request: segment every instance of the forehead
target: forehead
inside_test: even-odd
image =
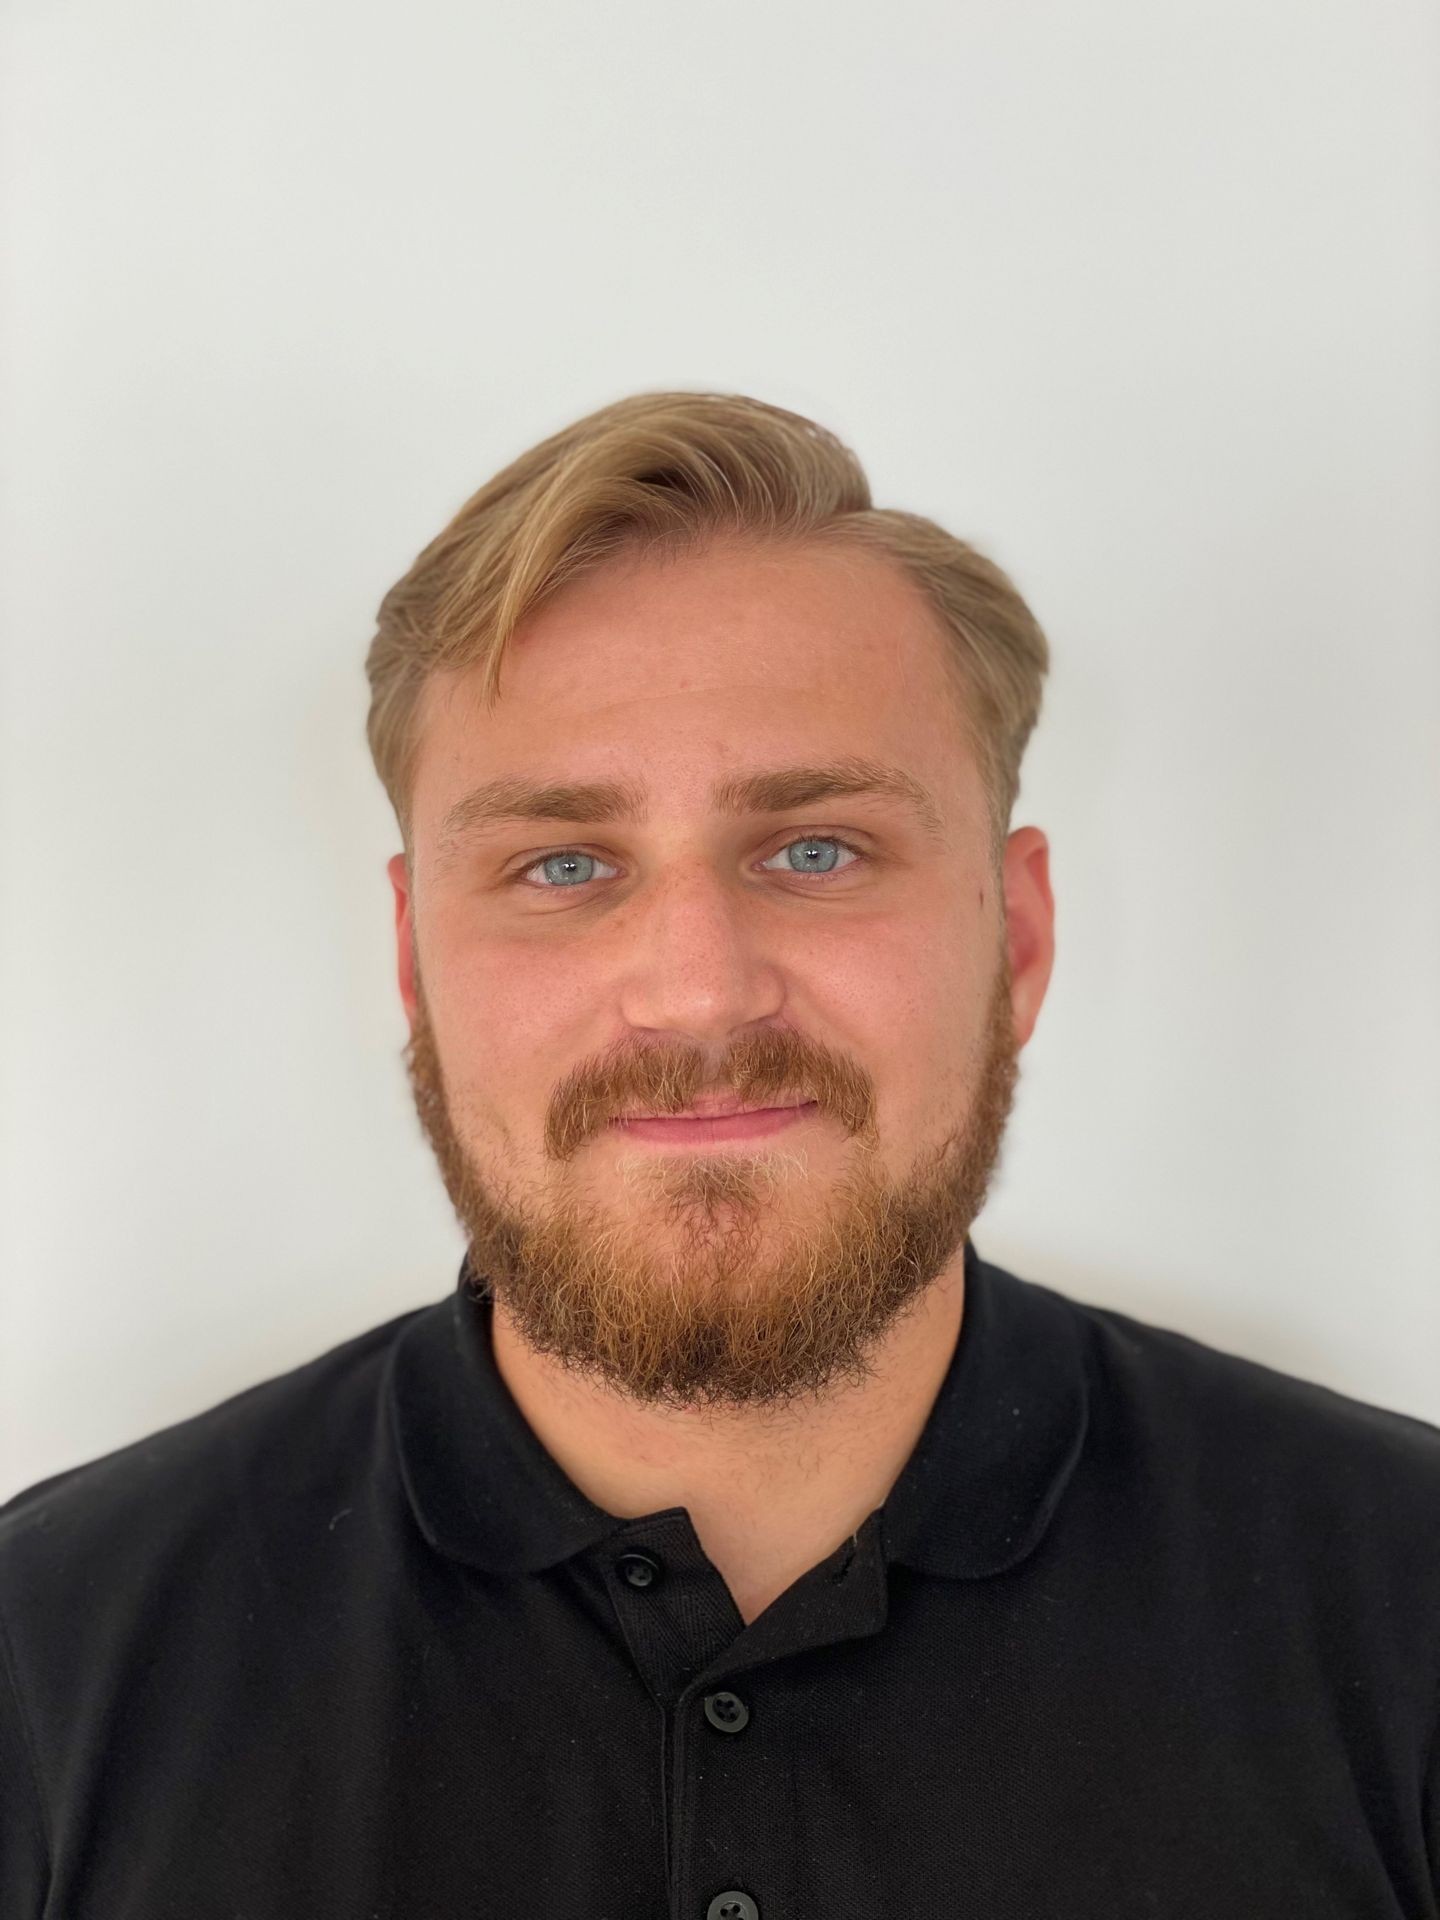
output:
[[[479,697],[479,669],[434,677],[422,696],[414,814],[418,832],[435,823],[468,781],[514,775],[558,779],[626,779],[680,805],[711,790],[716,775],[858,754],[899,767],[931,787],[944,812],[972,805],[978,777],[962,734],[959,700],[945,632],[919,589],[896,564],[867,550],[835,544],[803,546],[726,542],[668,557],[625,557],[581,577],[522,622],[506,650],[498,699],[487,707]]]

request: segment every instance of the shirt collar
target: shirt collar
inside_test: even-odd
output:
[[[944,1578],[975,1578],[1004,1571],[1034,1550],[1052,1517],[1080,1454],[1087,1422],[1087,1384],[1078,1313],[1063,1297],[983,1261],[966,1239],[963,1321],[952,1359],[919,1441],[880,1512],[886,1558]],[[549,1455],[517,1407],[496,1366],[491,1339],[492,1299],[481,1289],[466,1258],[453,1294],[411,1318],[392,1351],[387,1390],[405,1485],[420,1528],[437,1551],[492,1573],[528,1573],[552,1566],[637,1523],[610,1514],[589,1500]]]

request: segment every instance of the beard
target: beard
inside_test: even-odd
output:
[[[572,1073],[551,1096],[544,1151],[556,1177],[542,1196],[523,1198],[480,1166],[462,1137],[451,1107],[417,965],[415,1018],[404,1056],[418,1115],[468,1244],[468,1286],[474,1298],[493,1297],[526,1347],[637,1402],[676,1408],[772,1408],[871,1376],[875,1351],[900,1316],[916,1306],[962,1244],[986,1199],[1019,1078],[1004,941],[998,971],[971,1065],[968,1107],[898,1178],[882,1166],[871,1081],[855,1064],[786,1028],[740,1035],[711,1072],[702,1048],[658,1043],[610,1054]],[[846,1133],[847,1163],[837,1175],[816,1173],[805,1150],[623,1152],[607,1173],[577,1163],[587,1143],[624,1112],[679,1113],[703,1090],[776,1105],[815,1100],[816,1116],[834,1119]]]

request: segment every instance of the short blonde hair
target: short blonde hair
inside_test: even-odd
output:
[[[663,392],[631,396],[592,413],[523,454],[474,494],[384,597],[365,664],[371,692],[367,731],[371,754],[411,852],[410,805],[418,744],[417,716],[425,683],[436,672],[479,667],[481,700],[497,699],[502,656],[519,623],[557,589],[626,549],[692,544],[726,534],[801,542],[838,539],[877,550],[897,563],[924,592],[948,637],[961,723],[985,784],[993,862],[999,863],[1018,790],[1021,758],[1038,716],[1050,654],[1041,628],[1006,573],[972,547],[921,515],[874,508],[859,460],[833,434],[801,416],[745,396]]]

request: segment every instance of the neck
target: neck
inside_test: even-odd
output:
[[[915,1448],[952,1359],[963,1313],[963,1245],[917,1303],[894,1324],[873,1354],[867,1379],[777,1410],[656,1408],[639,1404],[525,1346],[497,1298],[493,1318],[494,1354],[500,1375],[533,1432],[573,1483],[600,1508],[623,1519],[683,1506],[708,1558],[722,1575],[746,1624],[784,1590],[854,1533],[884,1500]]]

